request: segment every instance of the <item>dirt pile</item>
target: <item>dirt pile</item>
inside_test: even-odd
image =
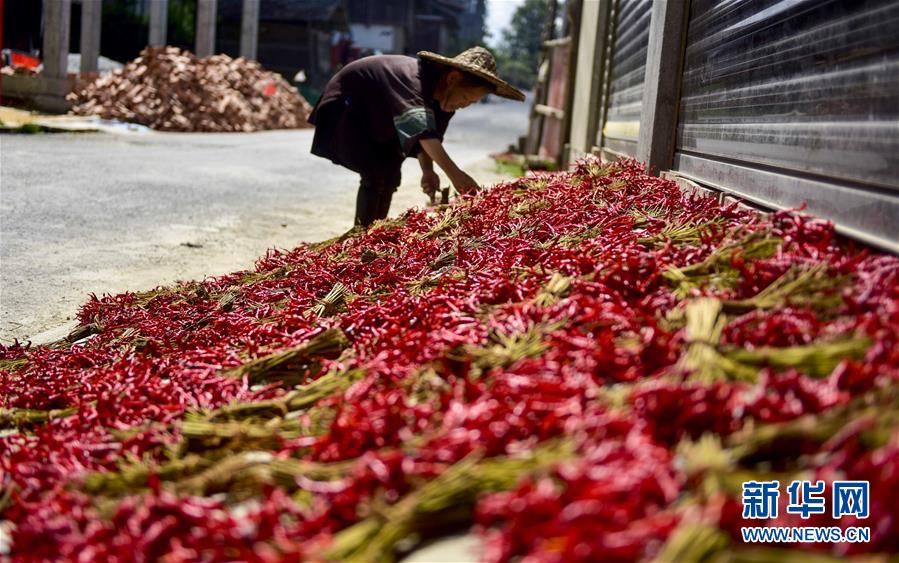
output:
[[[263,69],[258,62],[241,58],[234,59],[222,54],[200,59],[190,52],[173,47],[148,47],[135,59],[122,68],[96,80],[67,98],[73,102],[72,112],[78,115],[92,115],[142,124],[157,130],[187,132],[241,132],[308,127],[306,119],[312,107],[298,92],[278,74]]]

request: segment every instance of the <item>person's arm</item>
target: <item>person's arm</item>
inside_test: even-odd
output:
[[[421,185],[423,192],[429,196],[433,204],[436,200],[436,195],[439,189],[440,181],[433,168],[433,161],[429,155],[422,150],[417,156],[422,172]]]
[[[420,151],[417,157],[419,161],[421,168],[423,172],[428,171],[433,171],[433,161],[429,155],[425,151]]]
[[[450,181],[458,192],[462,194],[468,194],[476,192],[478,188],[477,182],[470,176],[459,168],[448,155],[442,145],[441,140],[434,138],[420,140],[421,147],[426,155],[432,162],[437,164],[447,175]]]

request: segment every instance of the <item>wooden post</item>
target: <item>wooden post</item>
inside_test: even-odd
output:
[[[149,46],[162,46],[166,44],[167,38],[168,0],[151,0],[150,5],[149,36]]]
[[[85,73],[97,72],[100,53],[101,24],[102,20],[102,0],[82,0],[81,19],[80,56],[80,72]]]
[[[215,41],[217,5],[217,0],[197,0],[197,7],[195,52],[197,56],[201,58],[211,56],[215,50]]]
[[[43,76],[50,78],[65,78],[67,74],[70,32],[71,8],[71,0],[43,0],[44,26],[43,50],[41,54],[43,61]]]
[[[583,0],[569,0],[566,4],[566,35],[571,38],[568,55],[564,108],[564,116],[562,122],[559,153],[555,158],[563,168],[568,166],[570,154],[570,146],[569,142],[572,126],[572,110],[574,103],[577,72],[577,60],[579,56],[581,21],[583,14]]]
[[[545,105],[547,98],[549,82],[551,74],[551,50],[546,46],[546,42],[553,39],[555,22],[557,11],[557,0],[551,0],[544,25],[540,54],[538,58],[537,80],[534,89],[534,93],[529,125],[527,142],[525,148],[525,154],[533,154],[537,153],[541,144],[544,118],[536,109],[538,105]]]
[[[306,29],[307,35],[306,39],[307,45],[307,53],[305,69],[306,73],[307,81],[311,83],[317,83],[318,69],[316,53],[315,32],[311,18],[307,22]]]
[[[653,0],[641,118],[636,157],[646,164],[647,173],[657,174],[671,167],[674,151],[684,52],[685,31],[689,13],[688,0]]]
[[[613,0],[584,1],[581,23],[576,64],[576,80],[573,86],[573,101],[571,114],[570,149],[569,160],[579,158],[590,151],[595,144],[599,125],[601,102],[601,94],[605,65],[606,42],[608,37],[608,25],[611,5]]]
[[[416,5],[416,0],[408,0],[406,11],[407,17],[404,28],[404,33],[403,44],[401,53],[408,54],[412,54],[411,47],[415,40],[415,36],[414,32],[416,23],[415,21],[416,11],[415,7]],[[370,11],[366,10],[366,14],[367,16],[364,23],[368,25],[372,23],[370,20]]]
[[[240,48],[240,56],[249,59],[256,59],[257,55],[259,16],[260,0],[243,0],[243,7],[241,25]]]

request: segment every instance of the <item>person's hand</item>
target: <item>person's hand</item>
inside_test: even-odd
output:
[[[439,190],[440,186],[440,178],[434,170],[422,170],[421,187],[423,192],[430,197],[433,202],[436,194]]]
[[[475,193],[479,190],[479,185],[473,178],[463,171],[459,170],[457,174],[451,179],[454,187],[458,193],[465,195],[470,195]]]

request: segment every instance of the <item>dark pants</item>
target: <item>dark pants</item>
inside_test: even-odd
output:
[[[316,128],[312,146],[312,153],[329,159],[333,162],[360,174],[361,179],[356,206],[355,224],[367,227],[376,220],[384,219],[388,214],[392,196],[400,184],[403,157],[396,140],[378,142],[369,131],[365,117],[357,112],[349,99],[343,99],[336,103],[332,103],[316,109],[314,123]]]
[[[381,171],[377,173],[365,172],[360,173],[361,179],[359,190],[357,196],[356,207],[355,224],[367,227],[377,220],[385,219],[388,214],[393,194],[401,183],[401,171],[399,166],[392,170]]]

